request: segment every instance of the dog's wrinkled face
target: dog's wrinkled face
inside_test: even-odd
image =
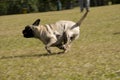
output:
[[[34,37],[34,34],[30,26],[26,26],[22,33],[24,34],[22,35],[26,38],[30,38]]]
[[[22,32],[24,37],[27,38],[33,38],[34,36],[34,31],[30,28],[38,26],[40,22],[40,19],[38,19],[31,25],[26,26],[24,30]]]

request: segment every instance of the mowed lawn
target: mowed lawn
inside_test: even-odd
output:
[[[56,48],[52,48],[53,55],[47,55],[47,51],[44,48],[44,46],[42,42],[36,39],[27,39],[22,36],[22,31],[26,25],[31,24],[37,19],[40,18],[41,20],[41,24],[52,23],[53,23],[59,20],[71,20],[76,22],[80,19],[79,18],[84,14],[79,12],[79,7],[70,10],[56,11],[50,12],[36,13],[24,14],[14,15],[0,16],[0,80],[120,80],[120,5],[114,5],[110,6],[96,7],[91,8],[91,9],[87,17],[84,21],[81,26],[81,31],[79,39],[73,42],[72,46],[70,51],[64,54],[58,54],[56,53],[62,51]]]

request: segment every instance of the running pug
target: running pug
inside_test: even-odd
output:
[[[69,21],[62,20],[57,22],[53,24],[49,24],[43,25],[40,24],[40,19],[38,19],[31,25],[27,25],[23,31],[22,32],[24,37],[27,38],[37,38],[42,41],[45,45],[45,49],[49,52],[47,53],[51,53],[50,47],[58,47],[59,49],[63,49],[65,53],[66,52],[67,52],[70,46],[71,42],[79,37],[79,33],[80,31],[79,29],[82,22],[85,18],[87,16],[88,12],[85,12],[81,19],[77,22]]]

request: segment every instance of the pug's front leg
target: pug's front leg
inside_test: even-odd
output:
[[[48,54],[51,54],[51,49],[50,51],[49,46],[45,46],[46,51],[47,49]]]
[[[45,47],[46,51],[47,49],[48,54],[52,54],[51,53],[50,47],[56,42],[56,39],[52,38],[54,39],[50,39],[50,41]]]

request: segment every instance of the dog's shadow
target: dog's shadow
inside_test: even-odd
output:
[[[60,55],[64,53],[62,52],[58,52],[60,53],[53,53],[49,54],[47,53],[39,54],[27,55],[23,55],[11,56],[4,56],[0,57],[0,59],[8,59],[21,58],[27,58],[34,57],[38,57],[38,58],[43,56],[46,57],[44,56],[49,56]]]
[[[114,35],[120,35],[120,32],[116,32],[114,33],[112,34]]]

